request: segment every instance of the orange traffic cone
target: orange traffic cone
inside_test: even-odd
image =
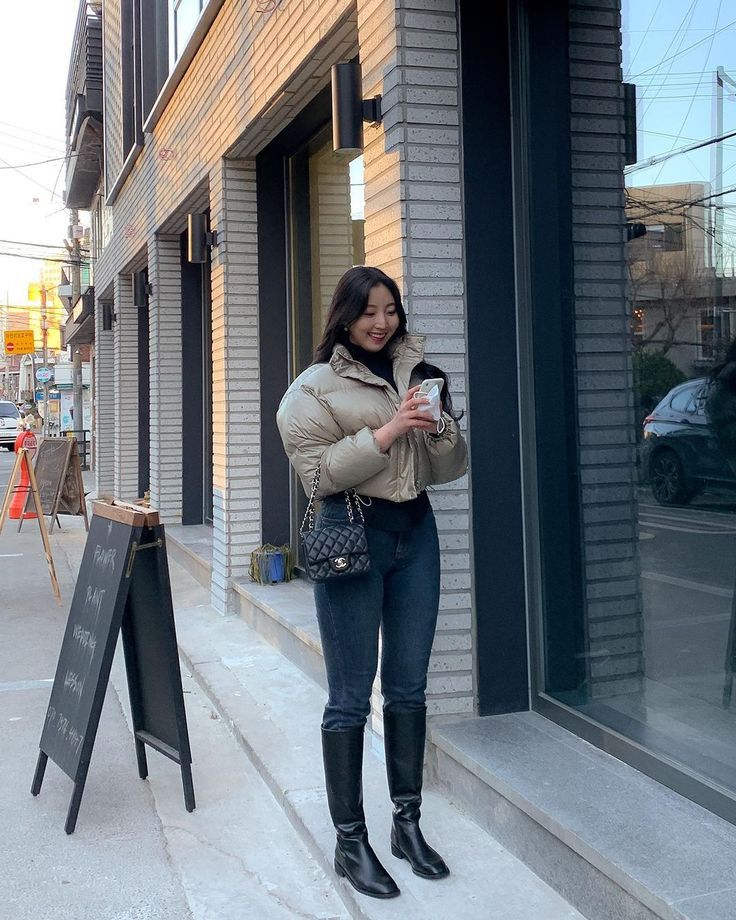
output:
[[[9,510],[9,517],[16,520],[21,518],[28,519],[33,519],[37,517],[36,511],[23,511],[27,498],[30,493],[30,482],[26,463],[30,461],[27,454],[24,458],[26,462],[21,463],[21,475],[20,482],[14,489],[13,496]],[[35,451],[37,445],[36,435],[29,431],[22,431],[16,439],[15,446],[16,452],[22,447]]]

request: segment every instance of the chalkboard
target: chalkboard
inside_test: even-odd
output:
[[[181,765],[186,810],[194,810],[190,753],[177,648],[164,531],[156,512],[109,503],[96,502],[71,606],[39,746],[40,752],[31,791],[34,796],[40,792],[47,759],[54,761],[75,783],[65,829],[68,834],[74,831],[118,636],[122,630],[139,776],[147,778],[146,743]]]
[[[50,528],[52,530],[59,514],[78,516],[84,516],[86,525],[87,519],[81,465],[76,438],[46,438],[41,441],[35,460],[34,469],[44,514],[52,517]],[[29,504],[27,500],[26,511]]]
[[[59,497],[61,486],[68,468],[72,447],[72,439],[64,438],[46,438],[41,441],[34,463],[34,470],[41,500],[42,507],[45,515],[53,514]]]
[[[72,601],[40,744],[40,748],[75,782],[81,770],[88,765],[130,584],[130,577],[126,573],[133,543],[140,543],[144,517],[141,513],[139,526],[129,526],[94,514]]]

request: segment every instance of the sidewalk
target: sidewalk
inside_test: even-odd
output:
[[[381,901],[358,895],[345,881],[336,879],[332,866],[335,836],[329,821],[323,787],[319,729],[325,691],[237,617],[223,617],[210,608],[209,594],[187,570],[169,558],[185,689],[196,682],[211,709],[208,726],[194,704],[197,694],[186,695],[198,808],[193,815],[185,814],[177,770],[174,783],[162,776],[171,772],[168,762],[151,761],[150,786],[166,833],[170,855],[177,863],[190,857],[190,868],[184,872],[185,888],[191,901],[193,887],[204,916],[221,919],[230,915],[210,903],[211,914],[204,909],[207,899],[225,896],[225,889],[242,887],[242,877],[254,872],[253,853],[246,838],[263,823],[253,819],[255,803],[244,809],[239,823],[226,796],[233,783],[231,772],[213,753],[210,734],[225,725],[239,746],[242,770],[255,767],[315,863],[312,875],[330,879],[344,906],[337,911],[297,910],[291,916],[329,916],[427,918],[521,920],[580,920],[583,916],[445,798],[431,789],[425,793],[423,826],[427,836],[445,856],[453,872],[449,879],[434,883],[413,876],[407,863],[392,858],[388,843],[391,815],[380,745],[368,735],[364,768],[365,801],[372,844],[403,890],[400,900]],[[53,537],[54,545],[66,554],[71,568],[79,564],[85,534],[64,532]],[[127,712],[127,694],[123,666],[119,656],[111,680]],[[270,860],[280,882],[289,861]],[[194,850],[209,854],[202,865],[192,863]],[[220,885],[205,884],[216,869],[222,877]],[[239,916],[270,917],[261,910]],[[83,802],[79,825],[86,819]]]
[[[54,602],[36,523],[28,520],[19,535],[11,520],[0,537],[0,563],[4,592],[0,616],[0,720],[3,757],[0,763],[0,807],[5,831],[0,850],[0,920],[222,920],[350,917],[332,882],[317,864],[224,723],[184,668],[183,679],[189,731],[195,759],[194,779],[197,809],[190,815],[184,809],[179,769],[154,751],[149,754],[149,781],[138,779],[129,719],[127,687],[120,648],[113,668],[75,833],[67,837],[63,827],[72,792],[72,782],[50,761],[39,797],[29,795],[40,735],[85,535],[82,519],[62,518],[62,531],[50,535],[63,601],[60,607]]]

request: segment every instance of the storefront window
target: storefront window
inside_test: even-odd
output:
[[[729,452],[709,414],[710,376],[736,337],[736,116],[735,24],[720,0],[658,2],[653,0],[623,0],[623,81],[636,87],[636,153],[624,170],[625,220],[630,228],[623,264],[629,333],[622,346],[602,337],[614,324],[621,282],[611,283],[611,299],[587,304],[586,321],[601,338],[577,348],[580,491],[581,570],[585,588],[578,619],[563,626],[544,615],[544,691],[554,700],[705,781],[736,796],[736,694],[732,694],[736,647],[736,455]],[[602,246],[611,238],[601,218],[599,232],[591,225],[585,242]],[[601,196],[601,207],[620,212],[621,204]]]
[[[289,189],[288,200],[291,276],[291,324],[291,377],[295,377],[312,362],[315,349],[320,339],[336,284],[346,269],[365,262],[363,156],[349,157],[332,150],[331,128],[326,128],[288,159]],[[295,554],[300,552],[297,536],[307,499],[292,472],[291,531]]]
[[[341,275],[350,267],[365,262],[364,231],[364,188],[362,155],[350,158],[334,152],[330,133],[323,132],[290,159],[290,202],[292,249],[294,361],[293,370],[294,377],[309,364],[322,332],[334,289]]]

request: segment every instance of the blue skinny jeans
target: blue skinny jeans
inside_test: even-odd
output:
[[[428,666],[438,615],[440,580],[440,557],[435,517],[430,509],[411,530],[398,533],[366,527],[372,566],[369,573],[353,577],[332,579],[314,586],[317,614],[326,666],[329,694],[322,725],[326,730],[342,730],[365,724],[369,712],[372,688],[378,665],[379,630],[382,635],[381,686],[385,709],[401,711],[424,709]],[[323,506],[317,524],[347,520],[347,512],[343,502]]]

